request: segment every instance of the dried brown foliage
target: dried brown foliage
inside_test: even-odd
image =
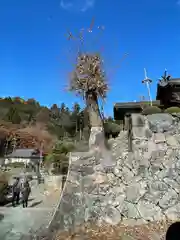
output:
[[[121,224],[116,226],[108,225],[104,225],[100,227],[94,224],[95,225],[90,225],[78,227],[74,232],[75,233],[65,232],[61,232],[56,235],[55,240],[80,240],[85,239],[90,240],[122,240],[126,239],[131,240],[131,239],[136,240],[152,240],[156,239],[163,240],[165,239],[165,235],[168,228],[172,222],[164,221],[162,222],[154,222],[147,224],[142,225],[130,226],[123,225]]]
[[[19,144],[18,148],[39,148],[43,146],[45,152],[50,150],[52,146],[53,146],[56,139],[54,136],[53,136],[45,129],[44,124],[39,123],[34,126],[32,126],[22,127],[21,125],[17,125],[3,121],[1,121],[0,124],[0,139],[4,139],[9,140],[15,138]]]
[[[42,145],[45,152],[46,152],[50,150],[54,144],[55,140],[56,140],[55,136],[53,136],[45,129],[40,126],[42,125],[36,125],[34,126],[29,126],[25,128],[19,130],[15,133],[17,134],[21,137],[22,141],[24,138],[27,142],[28,137],[29,138],[29,142],[28,145],[32,145],[35,147],[40,148]],[[31,140],[31,144],[30,142]]]
[[[95,93],[98,97],[100,97],[104,99],[108,90],[108,85],[105,78],[105,74],[102,67],[102,61],[99,55],[97,54],[81,54],[77,56],[77,61],[75,69],[72,74],[70,79],[70,83],[69,90],[75,92],[80,95],[84,97],[86,93],[91,92]]]

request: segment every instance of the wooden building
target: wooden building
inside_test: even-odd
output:
[[[174,106],[176,106],[180,107],[180,78],[171,78],[159,82],[157,86],[157,93],[156,100],[159,100],[162,105],[166,108]]]
[[[165,70],[164,74],[159,81],[157,85],[157,88],[156,101],[153,101],[151,105],[156,106],[162,109],[165,109],[169,107],[173,107],[175,106],[180,107],[180,78],[171,78],[171,76],[167,74],[167,70]],[[116,103],[114,106],[114,119],[116,120],[123,121],[126,114],[137,113],[143,112],[142,111],[142,105],[150,102],[146,102],[142,101],[143,102],[132,102]]]
[[[145,104],[149,104],[149,102],[141,101],[143,102],[126,102],[116,103],[114,106],[114,119],[117,121],[123,121],[126,114],[137,113],[143,112],[142,111],[142,106]],[[153,106],[162,107],[159,105],[161,105],[159,100],[152,102]]]

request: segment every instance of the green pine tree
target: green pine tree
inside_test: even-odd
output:
[[[4,120],[11,122],[14,124],[20,124],[21,120],[21,118],[19,114],[17,109],[15,107],[11,107],[5,117]]]

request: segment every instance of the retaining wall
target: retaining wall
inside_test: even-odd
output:
[[[73,230],[75,226],[90,220],[95,221],[99,223],[104,222],[115,225],[121,222],[128,224],[140,224],[152,221],[158,221],[166,218],[176,220],[180,218],[180,205],[179,201],[180,197],[180,123],[178,115],[173,117],[167,114],[156,114],[145,117],[138,114],[132,114],[132,153],[128,149],[128,135],[126,131],[122,131],[117,139],[108,141],[111,145],[113,158],[116,160],[116,165],[110,173],[105,172],[102,163],[102,155],[99,151],[71,154],[69,170],[66,183],[56,212],[49,228],[52,231],[67,229]]]

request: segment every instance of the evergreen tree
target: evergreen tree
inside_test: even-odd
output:
[[[73,107],[73,113],[75,114],[79,114],[81,108],[79,104],[77,103],[75,103]]]
[[[62,103],[60,107],[60,111],[62,114],[66,111],[66,107],[65,103]]]
[[[71,117],[72,125],[73,123],[75,130],[76,135],[77,133],[80,129],[80,105],[77,103],[75,103],[72,110],[72,111]]]
[[[36,121],[39,122],[44,123],[48,123],[48,122],[50,119],[50,112],[48,108],[44,107],[39,111],[39,112],[36,117]]]
[[[20,124],[21,120],[21,118],[19,114],[17,109],[15,107],[11,107],[5,117],[4,120],[11,122],[14,124]]]
[[[58,104],[53,104],[50,109],[51,113],[51,118],[55,120],[59,120],[57,119],[60,118],[60,110],[57,105]]]

